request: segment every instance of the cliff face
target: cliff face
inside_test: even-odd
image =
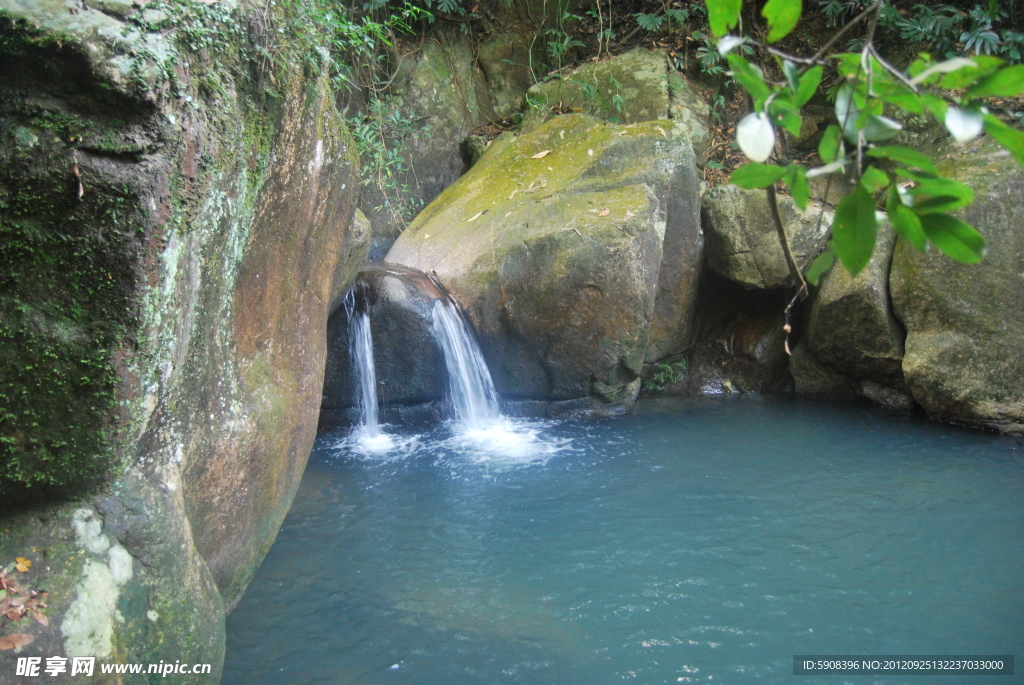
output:
[[[223,653],[223,612],[235,603],[271,544],[295,491],[315,434],[324,371],[327,312],[335,290],[346,288],[366,254],[368,236],[351,224],[358,191],[358,162],[325,76],[274,31],[284,18],[240,5],[184,3],[155,10],[110,1],[72,9],[57,1],[1,2],[0,7],[0,384],[0,566],[21,556],[34,563],[15,579],[20,588],[48,589],[48,627],[31,620],[0,628],[35,638],[18,655],[96,655],[103,661],[187,660],[214,664],[214,673],[194,680],[216,682]],[[0,680],[14,673],[14,652],[0,651]]]

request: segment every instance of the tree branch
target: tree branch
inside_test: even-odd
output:
[[[784,252],[787,264],[795,285],[798,287],[797,296],[802,300],[806,298],[809,292],[806,282],[791,250],[778,207],[777,194],[773,183],[766,188],[768,202],[776,228],[779,240]]]

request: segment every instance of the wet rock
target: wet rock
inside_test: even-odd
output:
[[[432,203],[401,236],[387,260],[434,272],[461,305],[474,325],[500,393],[522,399],[564,400],[596,396],[615,402],[633,394],[654,326],[672,328],[690,311],[695,279],[702,247],[695,207],[697,200],[693,158],[685,132],[676,133],[670,120],[618,127],[584,115],[564,115],[548,122],[530,134],[495,142],[477,165]],[[659,271],[666,260],[675,259],[677,270],[659,294]],[[661,309],[658,300],[671,294],[673,301]],[[678,192],[669,202],[669,188]]]
[[[377,383],[378,404],[383,405],[410,405],[442,400],[446,394],[448,383],[444,357],[432,334],[432,311],[435,300],[445,295],[424,274],[395,265],[370,262],[361,269],[353,287],[354,311],[369,313]],[[358,383],[350,351],[349,310],[343,306],[334,311],[328,323],[328,359],[324,385],[322,426],[350,421],[351,417],[344,410],[358,405]]]
[[[732,185],[714,187],[702,198],[702,215],[705,234],[708,266],[718,274],[746,287],[762,289],[785,287],[790,283],[789,270],[771,213],[765,191],[745,189]],[[811,202],[805,210],[799,210],[790,197],[778,196],[779,210],[789,243],[798,264],[805,265],[816,251],[831,223],[833,213],[825,211],[821,221],[822,208]]]
[[[974,188],[975,199],[964,218],[984,235],[989,249],[982,263],[972,266],[956,262],[934,249],[922,255],[902,240],[897,242],[890,279],[894,312],[907,331],[903,371],[914,398],[934,419],[1024,434],[1024,354],[1020,343],[1024,336],[1024,234],[1020,229],[1020,209],[1024,204],[1024,173],[1006,153],[988,141],[974,154],[953,153],[944,163],[945,171]]]

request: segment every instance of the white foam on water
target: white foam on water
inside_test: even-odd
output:
[[[543,422],[520,420],[500,417],[488,426],[470,427],[454,424],[455,434],[440,444],[462,458],[467,459],[472,463],[499,466],[508,466],[546,463],[552,456],[569,448],[571,442],[569,439],[542,437],[542,430],[551,426]]]

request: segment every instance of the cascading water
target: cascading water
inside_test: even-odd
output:
[[[450,297],[435,300],[432,311],[433,333],[443,353],[448,373],[451,399],[455,414],[456,434],[445,444],[476,461],[509,460],[520,462],[544,459],[565,447],[567,440],[543,440],[538,432],[542,424],[509,419],[500,413],[495,387],[483,356],[472,331],[455,301]]]
[[[358,401],[360,416],[359,426],[354,437],[361,451],[368,452],[386,451],[392,448],[394,441],[380,430],[373,345],[369,314],[367,310],[356,311],[356,289],[352,288],[346,296],[344,304],[349,321],[350,339],[350,352],[353,367],[359,388]]]
[[[493,382],[481,352],[470,329],[457,305],[447,299],[437,299],[432,307],[433,332],[443,353],[448,371],[451,397],[457,422],[472,430],[482,430],[494,425],[502,419]]]
[[[567,447],[568,440],[544,439],[539,435],[545,423],[508,418],[500,412],[495,386],[473,331],[457,303],[432,276],[398,265],[372,264],[361,268],[361,277],[343,300],[348,329],[348,349],[360,416],[358,425],[338,446],[368,457],[388,460],[420,453],[420,449],[428,449],[433,455],[448,454],[458,459],[499,464],[518,464],[541,461]],[[415,313],[401,324],[427,326],[444,358],[454,421],[419,434],[409,435],[409,430],[421,430],[422,426],[380,426],[374,348],[370,323],[373,316],[394,316],[394,308],[389,309],[397,300],[406,303],[402,311]],[[420,348],[423,338],[413,336],[416,343],[405,352],[433,355],[434,351]],[[386,328],[389,320],[384,319],[381,327]]]
[[[368,312],[354,312],[354,290],[346,299],[345,304],[349,318],[351,348],[350,352],[359,388],[358,403],[360,414],[360,426],[366,437],[375,437],[380,434],[379,425],[375,369],[373,354],[373,345]]]

